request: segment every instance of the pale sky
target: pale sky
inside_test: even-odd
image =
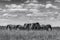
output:
[[[53,26],[60,26],[60,3],[55,3],[52,4],[50,3],[45,4],[47,5],[41,4],[38,11],[35,9],[33,10],[32,8],[30,11],[26,11],[24,8],[25,11],[20,11],[19,7],[20,8],[22,8],[20,4],[19,3],[17,4],[10,2],[12,3],[0,3],[0,25],[14,24],[22,24],[23,25],[25,23],[35,22],[39,22],[41,24],[51,24]],[[13,7],[14,8],[19,8],[15,10],[13,9],[12,10],[8,8],[11,8]],[[7,11],[6,9],[7,7],[8,9]],[[12,6],[12,4],[13,4],[13,5]],[[43,5],[44,5],[44,6],[43,7]]]

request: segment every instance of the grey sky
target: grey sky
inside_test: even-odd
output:
[[[50,7],[48,6],[41,7],[41,9],[39,9],[40,12],[39,13],[32,13],[32,12],[10,11],[11,12],[5,10],[6,7],[4,6],[8,4],[8,5],[11,5],[12,4],[20,5],[20,2],[18,3],[16,2],[17,0],[15,0],[15,3],[13,3],[14,1],[11,1],[11,2],[0,2],[0,8],[3,8],[4,10],[2,12],[0,11],[0,23],[2,26],[3,24],[6,25],[6,24],[24,24],[25,22],[38,22],[42,24],[50,24],[54,26],[55,25],[55,26],[60,26],[60,18],[59,17],[60,17],[60,3],[53,3],[53,5],[50,5]],[[40,2],[43,2],[43,3],[49,0],[46,0],[44,1],[44,0],[43,1],[42,0],[39,0]],[[54,1],[50,0],[51,2],[54,2]],[[44,7],[46,7],[45,9]],[[19,1],[21,1],[19,0]],[[4,0],[3,0],[4,1]],[[17,4],[16,3],[17,3]],[[52,7],[52,8],[51,8]]]

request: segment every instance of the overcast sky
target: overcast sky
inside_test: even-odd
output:
[[[17,8],[21,5],[20,4],[21,1],[24,2],[26,0],[15,0],[16,1],[12,0],[0,0],[1,1],[3,2],[0,2],[0,23],[1,25],[12,24],[23,24],[29,22],[38,22],[42,24],[51,24],[53,26],[60,26],[60,2],[58,3],[54,3],[54,0],[50,0],[52,3],[53,4],[47,4],[45,5],[41,4],[40,6],[41,10],[40,8],[38,13],[34,13],[36,12],[37,12],[37,10],[35,11],[34,9],[35,12],[33,13],[34,12],[25,12],[17,11],[13,11],[9,10],[9,11],[6,10],[7,6],[10,6],[10,8],[14,6]],[[48,0],[37,0],[40,2],[46,3],[46,1],[50,1]],[[57,2],[60,0],[56,1]],[[4,1],[5,1],[5,2],[4,3]],[[6,3],[6,1],[7,1],[7,2]],[[15,2],[15,3],[14,4],[14,2]],[[2,10],[2,11],[1,12],[1,10]],[[32,10],[32,11],[33,11],[33,10]]]
[[[28,0],[0,0],[1,1],[7,1],[10,2],[8,1],[13,2],[24,2]],[[39,2],[44,2],[49,1],[54,2],[55,0],[36,0]],[[60,0],[57,0],[58,1]]]

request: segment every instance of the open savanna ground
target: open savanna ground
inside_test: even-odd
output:
[[[24,30],[10,30],[12,31],[8,30],[0,30],[0,40],[60,40],[60,31],[55,30],[49,31],[42,30],[44,31],[40,30],[42,31],[36,30],[32,31],[31,29],[30,31]]]

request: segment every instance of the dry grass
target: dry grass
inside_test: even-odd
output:
[[[0,40],[60,40],[60,31],[55,30],[51,31],[29,31],[17,30],[11,30],[13,31],[5,30],[0,30]]]

